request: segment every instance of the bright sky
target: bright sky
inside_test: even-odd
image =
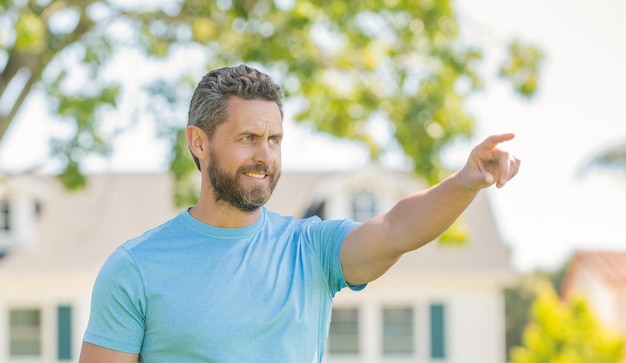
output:
[[[596,171],[577,178],[577,170],[592,155],[607,146],[626,140],[626,22],[626,3],[622,0],[604,0],[593,2],[585,0],[457,0],[463,34],[485,51],[485,75],[488,87],[485,91],[471,99],[468,107],[478,120],[477,142],[492,133],[515,131],[517,138],[504,146],[522,159],[522,168],[518,176],[502,190],[488,190],[504,241],[512,247],[514,267],[526,271],[536,268],[558,268],[577,249],[626,249],[626,176]],[[20,170],[25,166],[45,162],[47,138],[60,126],[43,119],[41,110],[46,107],[40,100],[32,99],[5,143],[0,144],[0,164],[2,168]],[[530,102],[514,97],[507,84],[491,78],[503,55],[507,40],[517,36],[544,49],[546,57],[538,96]],[[353,166],[362,163],[362,153],[354,146],[338,146],[327,138],[315,137],[287,122],[283,159],[285,169]],[[118,143],[115,156],[109,161],[94,162],[92,169],[138,170],[143,171],[158,169],[162,167],[164,148],[148,136],[154,131],[140,117],[135,132],[127,135]],[[462,163],[472,145],[459,145],[450,155],[451,163]],[[155,72],[147,67],[123,67],[130,79]],[[187,64],[193,57],[185,57]]]
[[[498,43],[515,35],[542,48],[547,53],[538,97],[530,102],[514,99],[506,86],[492,84],[485,93],[471,101],[472,109],[479,121],[478,140],[491,133],[514,131],[518,137],[507,146],[522,160],[522,168],[517,178],[501,190],[489,190],[504,239],[512,246],[515,266],[524,270],[538,267],[557,268],[577,249],[626,249],[626,173],[621,175],[604,172],[592,172],[583,177],[577,177],[577,170],[590,156],[608,146],[626,140],[626,2],[619,0],[589,1],[584,0],[460,0],[458,4],[464,27],[482,42]],[[487,56],[498,61],[502,55],[489,51]]]

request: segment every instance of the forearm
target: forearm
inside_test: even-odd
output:
[[[458,172],[439,183],[428,189],[408,195],[393,207],[384,217],[388,233],[388,241],[392,249],[400,253],[404,253],[418,248],[435,239],[452,224],[475,198],[480,189],[470,189],[463,185]]]

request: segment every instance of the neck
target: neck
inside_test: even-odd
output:
[[[261,217],[261,208],[250,212],[244,212],[226,203],[220,202],[216,202],[213,198],[209,198],[201,193],[198,203],[188,211],[192,216],[202,222],[215,227],[226,228],[239,228],[249,226],[255,223]]]

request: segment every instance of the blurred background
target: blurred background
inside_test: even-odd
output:
[[[354,175],[374,165],[391,174],[407,172],[424,188],[462,166],[471,148],[491,133],[514,132],[518,137],[503,146],[523,160],[520,174],[503,189],[484,191],[491,210],[475,213],[493,218],[498,241],[510,251],[506,263],[513,277],[492,284],[502,298],[502,319],[494,317],[492,335],[506,334],[491,361],[534,362],[619,362],[625,349],[622,336],[626,330],[626,239],[623,232],[626,215],[626,67],[626,3],[616,0],[593,3],[580,1],[392,0],[355,4],[298,0],[201,2],[192,0],[114,1],[0,1],[0,196],[3,218],[0,266],[0,336],[9,336],[0,347],[1,362],[29,357],[38,362],[74,360],[88,311],[85,294],[99,263],[121,236],[110,236],[111,244],[93,249],[81,246],[80,250],[93,257],[93,266],[85,266],[85,279],[56,300],[42,303],[23,281],[38,281],[35,255],[42,257],[42,230],[51,194],[67,206],[75,198],[91,199],[98,182],[90,182],[92,176],[170,174],[172,183],[158,189],[168,196],[163,212],[143,221],[127,220],[126,239],[193,202],[197,190],[196,175],[180,133],[186,123],[186,109],[193,87],[208,69],[245,62],[270,74],[286,91],[285,140],[283,146],[283,173],[329,176],[347,171]],[[456,360],[462,351],[449,336],[447,352],[440,341],[422,349],[417,335],[413,340],[407,361]],[[451,282],[448,306],[418,295],[408,314],[419,317],[421,303],[430,306],[431,330],[434,317],[453,316],[458,284]],[[576,347],[587,341],[604,360],[559,343],[546,348],[532,345],[549,341],[552,334]],[[461,224],[443,239],[458,245],[480,245]],[[588,333],[563,337],[544,325]],[[72,226],[65,226],[46,237],[54,244]],[[303,206],[320,208],[318,196],[309,195]],[[373,353],[355,361],[385,361]],[[68,270],[53,283],[67,286]],[[52,343],[45,343],[45,330],[56,331]],[[337,313],[352,323],[350,310]],[[458,326],[450,320],[447,334],[454,329]],[[101,211],[92,199],[91,211]]]

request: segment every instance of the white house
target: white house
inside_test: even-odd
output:
[[[172,205],[171,179],[165,174],[120,174],[116,175],[90,175],[87,190],[74,193],[66,192],[52,177],[25,175],[4,179],[0,193],[0,250],[4,253],[0,261],[0,363],[30,363],[75,362],[78,358],[82,336],[88,319],[91,288],[100,266],[116,246],[175,215],[180,210]],[[486,193],[481,193],[461,218],[468,231],[469,244],[451,247],[433,243],[405,256],[385,275],[360,292],[342,291],[336,296],[325,362],[504,363],[505,359],[503,287],[512,281],[509,251],[499,236]],[[316,214],[327,219],[348,217],[359,220],[384,211],[404,194],[425,188],[408,173],[384,170],[373,166],[362,170],[342,172],[285,172],[267,208],[281,213],[302,216]]]

